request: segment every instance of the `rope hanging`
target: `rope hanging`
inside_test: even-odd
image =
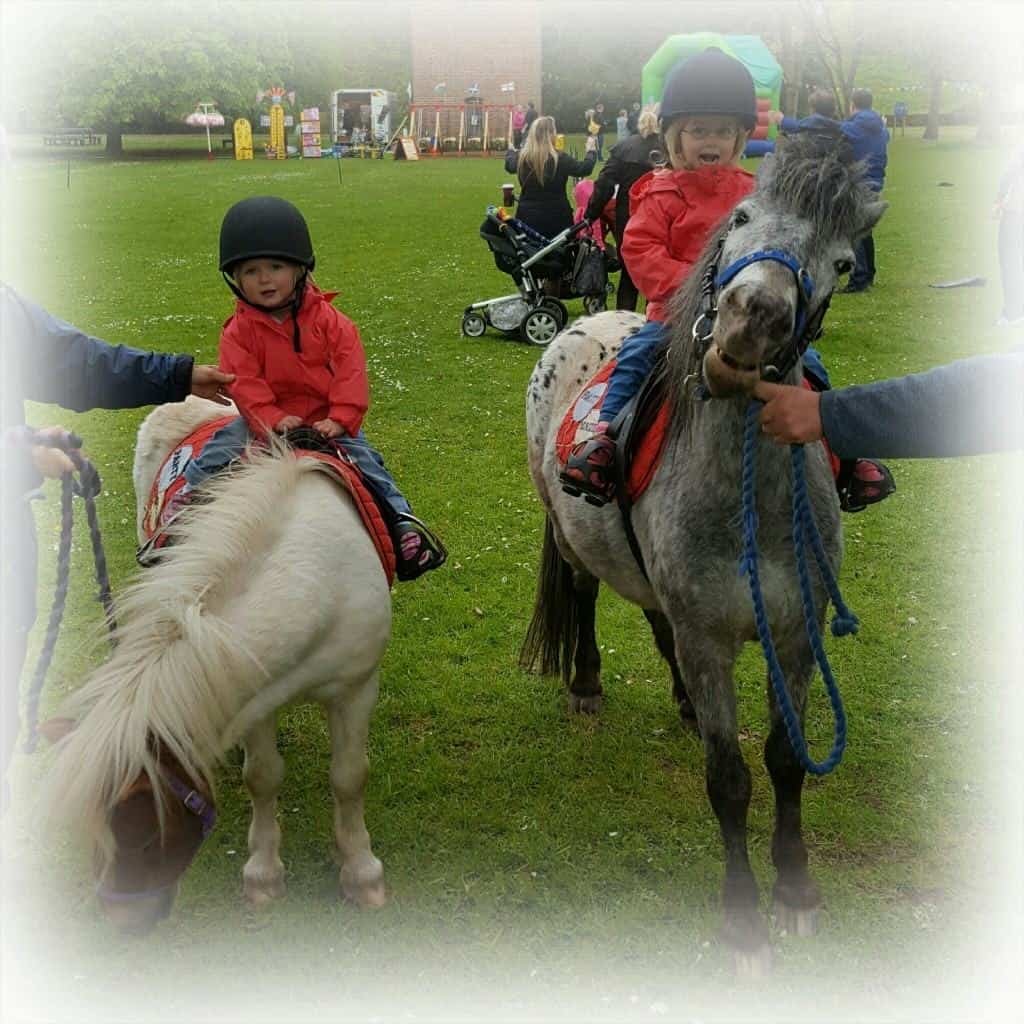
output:
[[[63,474],[61,496],[61,532],[58,550],[56,587],[43,646],[27,695],[25,752],[33,753],[38,743],[38,712],[43,685],[52,660],[64,614],[70,577],[70,559],[73,522],[73,498],[76,494],[84,500],[99,592],[97,596],[103,607],[112,643],[116,642],[116,621],[105,552],[95,502],[102,486],[100,475],[91,462],[80,454],[81,439],[73,434],[53,436],[40,434],[34,431],[24,431],[25,444],[61,448],[74,464],[78,479],[72,471]]]
[[[762,403],[752,400],[747,409],[743,450],[742,486],[743,550],[739,566],[740,574],[748,577],[759,639],[769,671],[769,675],[792,749],[805,770],[816,775],[829,774],[840,762],[846,745],[847,723],[840,693],[825,652],[818,625],[805,548],[810,547],[836,614],[831,623],[832,632],[836,637],[858,632],[859,621],[845,604],[827,558],[808,498],[804,468],[804,449],[802,445],[790,445],[793,476],[792,512],[792,534],[805,626],[815,660],[822,673],[835,720],[833,747],[824,762],[816,762],[810,757],[797,713],[789,696],[784,674],[775,651],[760,584],[758,564],[756,492],[756,454],[758,437],[757,422]]]

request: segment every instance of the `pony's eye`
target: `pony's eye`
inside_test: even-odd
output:
[[[733,226],[741,226],[749,223],[750,219],[749,215],[744,210],[740,209],[735,211],[733,218]]]
[[[852,261],[847,259],[841,259],[834,262],[834,269],[838,275],[843,275],[852,271],[854,265]]]

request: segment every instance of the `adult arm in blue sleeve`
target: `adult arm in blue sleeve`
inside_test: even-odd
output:
[[[5,363],[16,368],[23,398],[39,402],[52,403],[77,411],[99,408],[126,408],[181,401],[189,394],[193,363],[193,357],[147,352],[121,345],[110,345],[51,315],[4,284],[0,289],[0,333]]]
[[[972,357],[917,374],[824,392],[820,397],[820,414],[824,435],[838,457],[914,458],[947,457],[1024,450],[1024,352]]]

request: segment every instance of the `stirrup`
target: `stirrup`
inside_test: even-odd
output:
[[[409,513],[397,517],[394,530],[395,535],[396,575],[400,581],[412,581],[425,573],[443,565],[447,559],[447,550],[442,542],[421,520]],[[399,539],[402,534],[410,532],[410,527],[420,538],[420,548],[412,561],[408,561],[403,558]]]
[[[896,484],[890,471],[883,463],[869,459],[857,459],[843,462],[837,481],[841,510],[852,513],[859,512],[869,505],[882,501],[896,491]],[[881,474],[881,479],[873,481],[863,480],[856,475],[857,464],[866,464],[871,466]]]
[[[583,496],[588,503],[600,507],[614,499],[617,487],[615,472],[616,441],[606,433],[600,433],[574,446],[559,478],[564,492],[574,497]]]

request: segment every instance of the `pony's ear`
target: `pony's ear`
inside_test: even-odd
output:
[[[77,720],[64,717],[54,717],[46,720],[39,724],[38,731],[51,745],[55,744],[71,733],[77,726]]]
[[[769,184],[775,173],[775,163],[777,158],[775,152],[769,152],[761,160],[756,173],[756,184],[759,189],[763,189]]]
[[[863,237],[872,231],[888,207],[888,202],[881,200],[875,200],[865,205],[862,216],[862,221],[856,233],[857,238]]]

